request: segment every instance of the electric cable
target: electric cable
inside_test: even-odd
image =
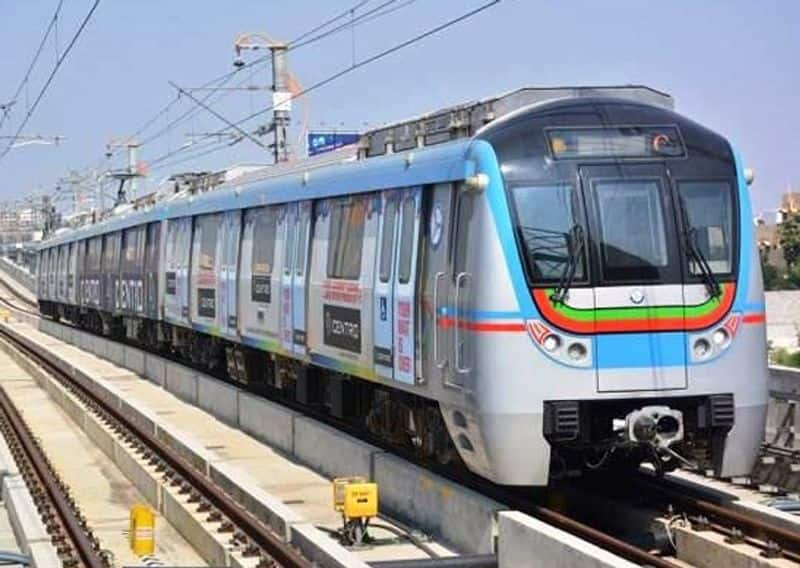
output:
[[[39,104],[48,90],[55,76],[63,63],[67,58],[74,46],[88,24],[100,3],[101,0],[95,0],[92,6],[82,21],[78,29],[71,39],[62,55],[57,61],[47,80],[29,109],[13,137],[17,139],[38,107]],[[0,163],[9,152],[14,144],[11,140],[2,153],[0,153]]]
[[[57,6],[43,35],[39,45],[14,95],[11,100],[12,102],[17,100],[22,90],[27,83],[49,36],[53,30],[58,19],[64,0],[59,0]],[[7,118],[8,114],[4,114],[0,119],[0,129],[2,129],[4,123]]]

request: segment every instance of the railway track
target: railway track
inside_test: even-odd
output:
[[[262,565],[301,566],[309,565],[297,552],[289,548],[204,476],[196,471],[169,448],[125,420],[114,409],[106,408],[103,402],[37,353],[18,343],[3,330],[0,334],[46,369],[125,438],[133,441],[150,459],[159,464],[169,482],[194,496],[201,507],[209,510],[209,517],[220,521],[221,526],[233,533],[251,553],[264,559]],[[648,480],[648,491],[659,496],[664,512],[687,519],[698,529],[715,531],[725,535],[734,547],[737,542],[746,542],[761,549],[766,557],[781,557],[800,562],[800,536],[779,526],[749,518],[720,504],[707,501],[696,496],[688,495],[657,480]],[[469,475],[464,476],[422,463],[434,471],[511,507],[518,509],[635,563],[658,568],[675,568],[678,564],[662,552],[643,548],[577,518],[541,504],[542,500],[534,499],[518,491],[496,486]],[[39,313],[20,306],[32,306],[29,301],[17,293],[0,278],[0,283],[14,294],[15,299],[0,298],[5,304],[14,309],[38,317]],[[352,428],[345,427],[336,421],[304,409],[305,413],[353,434]],[[376,440],[368,440],[406,459],[414,459],[406,453]]]
[[[259,559],[258,568],[279,566],[287,568],[307,568],[312,565],[296,550],[285,543],[275,534],[176,452],[136,424],[129,421],[114,408],[110,406],[36,351],[23,344],[0,326],[0,337],[42,368],[81,401],[84,406],[95,414],[126,442],[133,445],[140,454],[162,474],[164,482],[189,495],[191,501],[196,503],[198,512],[207,514],[207,521],[218,523],[218,532],[231,534],[231,541],[244,555]],[[43,516],[46,523],[53,526],[54,534],[68,567],[104,568],[108,566],[98,554],[98,545],[69,496],[68,489],[60,484],[55,473],[47,467],[47,458],[40,452],[36,454],[36,445],[19,414],[0,390],[0,406],[8,428],[4,430],[11,447],[21,447],[31,467],[23,466],[22,471],[32,471],[30,484],[33,494],[47,497],[52,505],[45,504]],[[49,512],[52,507],[57,517]]]
[[[39,444],[22,418],[18,410],[2,388],[0,388],[0,431],[5,439],[34,502],[63,566],[67,568],[109,568],[108,558],[102,552],[98,541],[92,533],[74,500],[70,496],[69,489],[59,477]]]
[[[636,486],[652,495],[657,495],[665,505],[672,508],[675,517],[683,515],[689,520],[694,530],[711,530],[725,536],[731,544],[745,543],[760,549],[763,556],[767,558],[784,558],[800,564],[800,532],[787,529],[780,525],[763,521],[734,510],[722,503],[716,503],[698,496],[694,491],[665,479],[648,478],[643,476],[636,480]]]

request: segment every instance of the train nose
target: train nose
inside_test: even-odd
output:
[[[638,443],[648,443],[660,448],[666,448],[677,442],[682,441],[684,432],[682,412],[665,406],[647,406],[629,413],[626,418],[626,426],[625,430],[628,441]]]

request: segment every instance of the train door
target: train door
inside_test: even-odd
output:
[[[305,355],[306,351],[307,327],[306,317],[308,258],[311,234],[312,206],[312,201],[305,201],[297,204],[295,223],[295,251],[292,275],[292,339],[294,352],[300,355]]]
[[[453,368],[453,342],[452,309],[449,305],[453,282],[452,265],[450,257],[450,248],[454,202],[453,185],[448,183],[435,185],[426,197],[427,231],[424,239],[425,249],[423,268],[423,282],[420,315],[422,322],[422,338],[420,342],[422,350],[422,376],[434,383],[449,386],[455,386]]]
[[[179,223],[177,219],[171,219],[166,221],[167,225],[164,250],[165,254],[164,263],[165,280],[164,297],[164,310],[163,317],[168,321],[176,321],[180,319],[180,312],[181,308],[177,287],[179,233]]]
[[[241,212],[237,210],[225,212],[222,229],[222,247],[220,263],[220,300],[218,322],[222,333],[232,336],[236,334],[238,321],[237,314],[237,279],[238,257],[241,229]]]
[[[382,192],[378,231],[379,241],[377,246],[376,273],[374,281],[373,330],[374,335],[373,339],[374,347],[373,352],[374,368],[377,375],[391,380],[394,375],[394,317],[395,246],[397,231],[397,212],[399,201],[399,192],[390,190]]]
[[[76,285],[76,279],[78,260],[79,240],[69,244],[69,253],[67,271],[67,300],[69,304],[77,304]]]
[[[682,329],[685,318],[680,249],[678,245],[674,211],[665,169],[662,165],[648,164],[617,165],[580,167],[580,175],[594,240],[598,284],[595,288],[595,327],[598,333],[596,343],[597,391],[603,392],[649,391],[687,388],[686,340],[684,331],[662,331],[662,327]]]
[[[475,193],[461,185],[457,187],[455,201],[455,215],[451,253],[452,273],[448,309],[450,313],[446,314],[445,323],[452,326],[451,360],[446,385],[464,390],[471,390],[471,382],[474,352],[471,332],[467,324],[471,315],[474,263],[474,255],[471,247],[478,235],[476,208],[477,197]]]
[[[416,280],[421,201],[421,188],[418,187],[403,191],[399,208],[399,224],[395,258],[394,283],[394,361],[394,380],[409,384],[415,383],[416,367]]]
[[[191,252],[193,225],[192,217],[185,217],[177,220],[177,244],[175,253],[177,262],[176,286],[179,305],[179,318],[185,325],[189,325],[190,311],[190,276]]]
[[[281,286],[280,294],[281,300],[280,329],[281,344],[285,350],[290,352],[294,351],[293,300],[293,284],[294,264],[296,249],[295,240],[298,227],[298,203],[289,203],[285,207],[279,222],[279,233],[283,233],[283,249],[280,280]]]

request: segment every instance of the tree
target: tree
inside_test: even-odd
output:
[[[761,255],[762,263],[762,268],[764,287],[767,291],[779,289],[781,283],[781,275],[779,269],[773,265],[769,263],[765,257],[767,255]]]
[[[790,212],[785,215],[783,222],[779,224],[778,232],[784,258],[789,268],[793,268],[800,258],[800,214]]]

